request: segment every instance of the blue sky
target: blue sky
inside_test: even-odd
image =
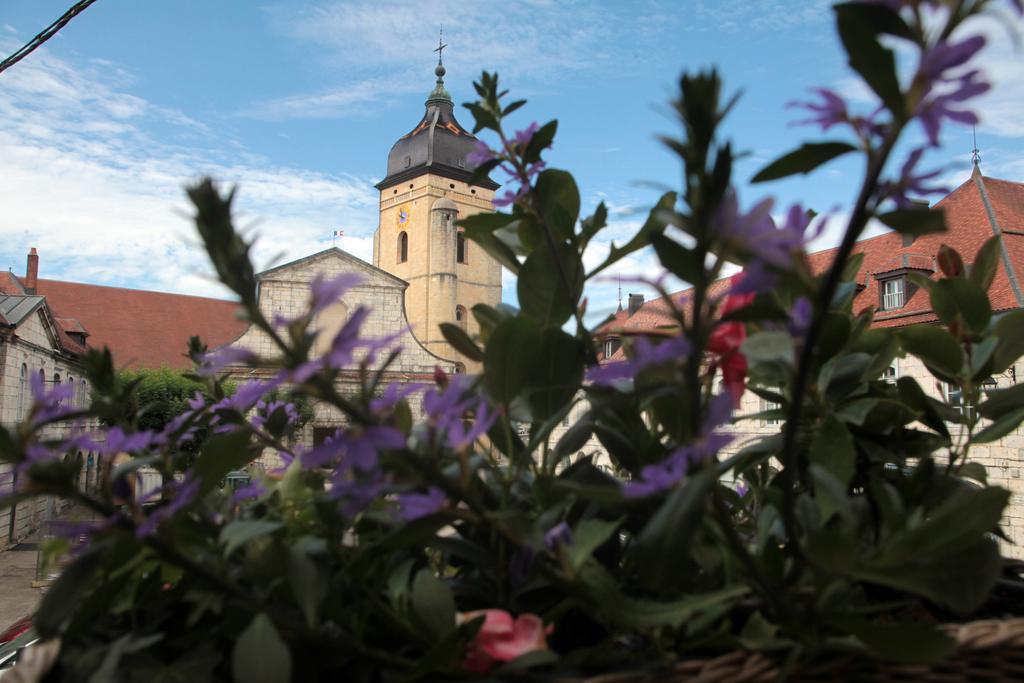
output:
[[[744,92],[727,132],[749,155],[737,169],[741,200],[745,206],[771,192],[784,204],[802,198],[820,211],[846,206],[854,192],[858,163],[836,163],[813,177],[749,188],[745,181],[765,163],[813,132],[791,124],[801,114],[784,106],[817,85],[831,86],[855,100],[865,93],[847,71],[836,44],[828,3],[811,0],[687,0],[607,3],[539,0],[500,3],[494,0],[261,2],[180,0],[170,3],[99,0],[45,46],[0,76],[0,262],[21,274],[29,246],[40,249],[42,277],[221,296],[190,231],[181,186],[204,173],[238,185],[242,223],[259,235],[258,265],[267,266],[330,246],[332,229],[345,229],[341,247],[367,259],[376,220],[376,190],[391,144],[417,122],[433,80],[438,26],[444,24],[448,88],[458,104],[472,97],[471,81],[483,69],[498,71],[515,96],[530,100],[516,123],[559,118],[561,128],[548,162],[576,174],[588,210],[603,198],[611,206],[612,229],[587,258],[596,262],[610,239],[620,240],[639,224],[662,186],[678,183],[679,167],[654,136],[677,133],[665,105],[682,70],[716,65],[730,89]],[[981,27],[992,39],[981,60],[998,88],[984,99],[978,138],[986,174],[1024,181],[1024,69],[1005,32],[991,22]],[[10,53],[62,13],[71,0],[4,0],[0,5],[0,52]],[[925,157],[931,166],[944,166],[950,187],[968,174],[971,130],[947,127],[944,148]],[[614,310],[616,285],[610,281],[589,291],[593,315]],[[654,272],[651,254],[638,254],[618,271],[625,277]]]

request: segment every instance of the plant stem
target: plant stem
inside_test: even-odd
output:
[[[795,376],[780,458],[784,466],[779,477],[783,490],[783,519],[791,548],[800,556],[795,515],[796,492],[793,472],[798,473],[801,485],[808,486],[805,463],[797,449],[796,436],[801,419],[806,391],[817,342],[822,332],[824,320],[828,313],[846,263],[870,216],[868,205],[877,188],[878,180],[903,127],[896,123],[874,155],[869,157],[869,164],[866,176],[847,226],[844,237],[820,290],[815,312],[803,343]]]

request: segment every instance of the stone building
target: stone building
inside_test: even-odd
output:
[[[477,213],[493,211],[492,200],[498,185],[488,178],[475,185],[469,184],[473,169],[466,159],[477,139],[454,118],[452,98],[444,87],[445,70],[439,59],[436,86],[425,102],[426,111],[418,124],[396,142],[389,153],[386,177],[375,186],[380,192],[380,220],[373,242],[373,264],[409,283],[405,299],[406,311],[414,332],[426,348],[441,357],[457,360],[458,356],[441,335],[439,325],[446,322],[461,325],[472,335],[479,330],[469,311],[477,303],[496,305],[501,301],[501,266],[496,260],[465,239],[455,221]],[[476,370],[475,364],[464,361],[471,371]]]
[[[87,332],[77,319],[57,316],[46,297],[38,291],[38,255],[33,248],[28,257],[26,278],[20,279],[9,272],[0,275],[0,424],[9,429],[28,416],[32,401],[32,380],[37,378],[47,390],[56,385],[67,385],[73,388],[72,403],[85,406],[89,390],[81,371],[81,357],[86,348]],[[24,538],[52,513],[53,499],[36,499],[0,509],[0,549]],[[0,492],[9,491],[15,482],[15,472],[10,464],[0,462]],[[98,465],[94,454],[84,454],[84,485],[89,485],[95,477]],[[51,427],[49,437],[61,436],[55,428]]]
[[[1024,184],[984,176],[976,164],[970,178],[932,207],[944,211],[948,232],[911,238],[893,232],[858,241],[853,253],[865,255],[858,275],[854,312],[875,307],[874,327],[896,327],[937,322],[926,291],[916,287],[908,276],[911,272],[934,278],[937,274],[936,255],[944,243],[956,249],[969,264],[983,243],[994,235],[1002,235],[1000,261],[989,295],[994,315],[1024,307]],[[1007,545],[1003,552],[1024,558],[1024,428],[995,442],[973,446],[969,458],[986,466],[989,482],[1012,491],[1011,501],[1003,520],[1004,531],[1015,545]],[[673,324],[664,300],[645,302],[631,294],[629,310],[621,310],[600,328],[602,343],[601,356],[613,361],[624,356],[619,344],[623,335]],[[936,381],[917,358],[897,358],[885,377],[894,382],[901,376],[915,377],[925,392],[966,411],[958,392]],[[737,438],[728,450],[732,454],[752,438],[779,431],[779,419],[742,420],[734,428]],[[747,391],[736,414],[749,415],[769,411],[774,405]],[[987,382],[989,388],[1013,386],[1024,371],[1024,364],[1019,363]],[[820,274],[831,266],[837,250],[829,249],[808,255],[812,268]],[[728,290],[727,280],[713,283],[711,295],[723,294]],[[691,291],[685,289],[671,296],[685,308]],[[594,441],[587,448],[601,456],[601,445]]]

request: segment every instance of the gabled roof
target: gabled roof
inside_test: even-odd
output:
[[[67,348],[85,349],[67,334],[84,328],[89,335],[89,346],[96,348],[110,346],[117,368],[157,368],[188,369],[192,363],[185,355],[188,338],[198,334],[211,349],[234,339],[246,329],[248,324],[236,317],[237,303],[219,299],[43,279],[37,281],[37,293],[45,298],[58,323],[62,344]],[[12,286],[0,277],[0,288]]]
[[[0,314],[8,324],[15,326],[19,325],[23,321],[43,304],[45,300],[43,296],[15,295],[6,295],[0,294]]]
[[[338,257],[345,261],[352,268],[366,273],[372,276],[378,276],[387,280],[393,285],[400,286],[403,290],[410,285],[407,281],[369,263],[348,252],[336,247],[335,246],[268,269],[256,274],[258,280],[267,279],[271,276],[332,256]]]
[[[976,165],[970,178],[932,207],[944,212],[948,229],[944,233],[924,235],[905,245],[902,235],[892,232],[858,241],[852,253],[865,255],[857,280],[863,287],[855,299],[855,311],[859,312],[871,306],[879,307],[882,284],[886,275],[895,275],[905,270],[913,270],[934,276],[936,256],[941,245],[953,247],[969,265],[983,243],[995,234],[1002,234],[1003,247],[999,264],[989,295],[993,310],[1002,311],[1024,307],[1024,183],[984,177]],[[889,311],[878,311],[874,318],[874,325],[892,327],[935,321],[927,291],[909,287],[910,296],[903,307]],[[637,333],[673,324],[667,304],[660,298],[644,304],[633,316],[602,325],[601,332]],[[830,267],[838,250],[833,248],[809,254],[809,263],[814,273],[822,273]],[[670,295],[687,311],[691,289],[686,289]],[[719,280],[711,285],[710,296],[718,296],[727,291],[728,280]],[[619,350],[613,358],[622,356]]]

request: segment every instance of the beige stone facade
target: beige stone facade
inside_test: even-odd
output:
[[[20,299],[23,305],[31,308],[30,312],[20,315],[0,333],[0,424],[11,430],[28,415],[32,402],[31,380],[32,376],[41,377],[47,390],[56,383],[74,386],[73,403],[83,407],[88,400],[89,390],[77,356],[62,347],[59,331],[41,296],[12,296],[3,298],[10,305]],[[56,512],[54,499],[40,498],[0,509],[0,549],[25,539]],[[82,486],[94,482],[98,471],[98,455],[83,452]],[[10,464],[0,462],[0,492],[9,492],[14,484],[14,470]],[[50,428],[48,438],[60,437],[58,428]]]
[[[461,237],[456,221],[478,213],[493,211],[493,190],[469,185],[465,182],[428,173],[381,191],[379,227],[374,235],[374,265],[407,281],[406,310],[414,332],[428,349],[441,357],[460,360],[470,372],[478,369],[475,364],[457,354],[443,338],[439,326],[444,322],[459,324],[472,336],[478,333],[478,326],[469,312],[477,302],[495,306],[501,301],[501,265],[478,246]]]

